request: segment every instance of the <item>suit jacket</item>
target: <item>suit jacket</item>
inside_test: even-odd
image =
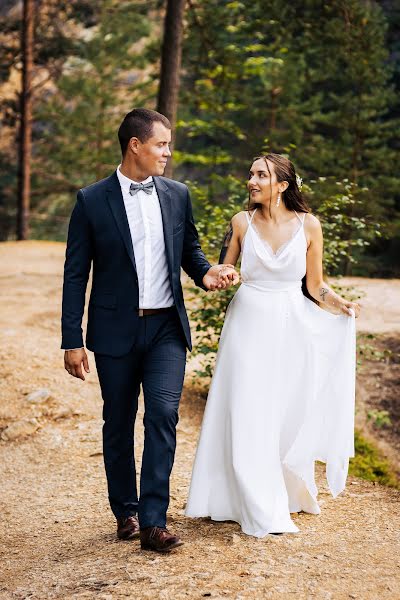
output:
[[[93,263],[92,286],[89,303],[86,347],[94,352],[112,356],[122,356],[131,350],[135,341],[139,318],[138,313],[139,292],[134,253],[128,222],[120,186],[116,171],[111,176],[79,191],[69,226],[64,275],[62,310],[62,349],[83,347],[82,323],[85,301],[85,293],[91,267]],[[170,283],[187,347],[191,350],[191,339],[188,318],[185,309],[179,271],[182,267],[198,286],[203,287],[202,280],[210,265],[202,252],[193,218],[191,203],[188,190],[184,184],[162,177],[153,177],[160,203]]]

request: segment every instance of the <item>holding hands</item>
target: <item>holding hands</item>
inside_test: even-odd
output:
[[[214,266],[210,268],[203,278],[203,284],[208,290],[213,291],[222,289],[226,289],[232,285],[236,285],[239,281],[239,276],[235,269],[233,265],[229,264],[220,264]]]
[[[217,290],[226,289],[232,285],[236,285],[240,279],[238,274],[232,265],[228,264],[220,264],[214,266],[209,269],[203,278],[203,284],[207,289],[212,291]],[[74,377],[85,380],[84,372],[89,373],[89,367],[88,358],[84,348],[76,348],[78,349],[66,350],[64,354],[64,366],[67,372]]]

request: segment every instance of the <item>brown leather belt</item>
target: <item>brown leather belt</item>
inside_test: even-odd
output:
[[[152,309],[138,309],[138,313],[139,317],[154,315],[162,313],[170,312],[176,307],[172,306],[171,307]]]

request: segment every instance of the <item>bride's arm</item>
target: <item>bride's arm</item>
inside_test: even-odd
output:
[[[226,232],[220,254],[219,259],[219,264],[230,264],[235,266],[240,255],[241,249],[241,241],[243,233],[243,221],[244,213],[237,213],[232,219]]]
[[[306,278],[306,282],[307,288],[311,296],[320,302],[325,304],[330,307],[338,309],[347,315],[351,315],[351,309],[353,309],[357,318],[360,311],[359,304],[347,301],[331,289],[323,279],[323,267],[322,263],[323,257],[323,238],[321,225],[319,221],[315,216],[308,214],[305,220],[305,230],[308,243],[307,255]]]

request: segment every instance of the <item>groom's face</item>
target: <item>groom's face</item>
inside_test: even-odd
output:
[[[145,142],[138,142],[136,156],[136,160],[140,168],[147,176],[154,175],[163,175],[168,159],[171,155],[170,147],[171,139],[171,130],[166,127],[160,122],[154,122],[153,129],[151,137]]]

